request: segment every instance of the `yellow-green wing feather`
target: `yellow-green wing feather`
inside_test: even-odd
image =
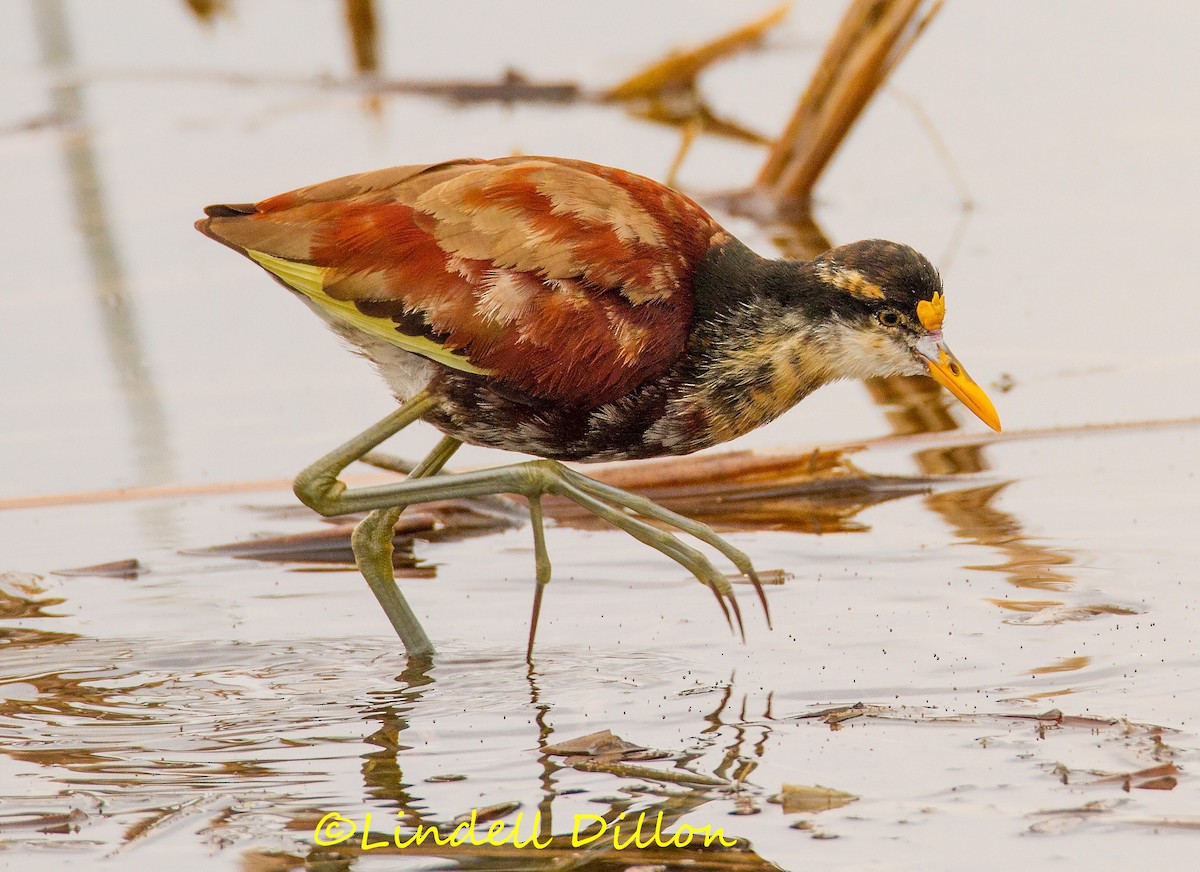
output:
[[[397,346],[457,370],[477,374],[488,374],[487,370],[476,367],[464,357],[425,337],[408,335],[398,331],[395,322],[363,313],[352,302],[335,299],[324,292],[324,281],[329,268],[287,260],[247,248],[246,255],[293,289],[303,294],[335,318],[359,330],[382,339]]]

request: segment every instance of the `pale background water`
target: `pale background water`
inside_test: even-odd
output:
[[[947,288],[949,341],[984,386],[1008,376],[1013,389],[992,392],[1007,431],[1066,430],[987,446],[985,474],[863,511],[860,535],[734,534],[735,545],[796,577],[770,591],[776,629],[769,633],[745,588],[748,643],[730,636],[707,594],[675,566],[615,532],[549,531],[556,578],[545,599],[535,675],[522,660],[533,574],[529,529],[417,547],[437,576],[403,583],[444,655],[429,676],[411,677],[379,611],[358,576],[185,556],[178,550],[316,525],[254,509],[292,504],[288,490],[0,512],[0,642],[0,867],[47,870],[106,861],[117,869],[301,868],[312,843],[302,824],[327,811],[389,819],[402,806],[443,821],[473,807],[516,799],[531,814],[553,781],[559,832],[574,812],[602,813],[636,779],[547,767],[538,745],[605,728],[643,746],[690,754],[696,772],[733,774],[721,761],[755,761],[746,789],[763,813],[733,817],[730,797],[708,796],[684,820],[723,827],[780,868],[950,869],[1185,867],[1197,850],[1200,668],[1196,598],[1200,392],[1196,308],[1200,64],[1194,55],[1200,8],[1188,3],[958,3],[950,2],[858,125],[818,188],[817,218],[835,243],[876,235],[910,242],[941,264]],[[206,203],[251,200],[339,174],[394,164],[519,152],[569,155],[663,177],[679,134],[600,104],[463,106],[421,96],[385,95],[374,112],[356,88],[340,3],[239,1],[208,25],[180,2],[0,2],[0,375],[0,500],[111,488],[282,479],[387,412],[391,401],[379,380],[273,283],[190,227]],[[382,74],[399,80],[498,79],[506,68],[599,91],[674,47],[713,38],[770,6],[711,2],[380,4]],[[711,69],[700,85],[719,112],[771,135],[784,124],[842,4],[801,2],[763,48]],[[857,384],[830,386],[735,447],[825,446],[889,433],[884,413]],[[679,184],[699,198],[752,181],[763,150],[704,136],[684,164]],[[816,816],[786,815],[764,800],[785,782],[845,789],[860,801]],[[1084,785],[1087,770],[1129,772],[1173,761],[1180,771],[1171,791]],[[134,556],[154,570],[136,580],[52,576],[50,570]],[[798,715],[858,701],[890,707],[892,717],[851,720],[839,731]],[[869,472],[915,474],[913,447],[889,445],[854,456]],[[1168,728],[1070,726],[1039,731],[1029,717],[1047,711]],[[984,523],[953,525],[954,507],[1003,482]],[[936,127],[970,192],[969,211],[918,115]],[[366,855],[350,869],[422,868],[446,861]],[[414,457],[433,443],[433,431],[412,427],[390,448]],[[743,219],[720,217],[758,251],[770,252],[769,235]],[[494,464],[498,453],[464,449],[456,464]],[[1106,432],[1081,426],[1178,421]],[[788,826],[804,816],[833,841]],[[956,409],[967,434],[983,428]],[[630,795],[636,811],[658,800]],[[424,783],[449,772],[466,781]]]

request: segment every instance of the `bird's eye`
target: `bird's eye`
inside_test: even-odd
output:
[[[892,309],[888,309],[881,312],[878,317],[880,322],[884,325],[890,327],[898,326],[901,320],[899,313]]]

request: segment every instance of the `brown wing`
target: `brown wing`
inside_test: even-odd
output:
[[[616,398],[665,371],[683,353],[694,307],[691,284],[694,268],[722,229],[693,201],[646,178],[606,167],[551,158],[511,158],[395,168],[339,179],[284,194],[250,206],[211,207],[202,231],[247,253],[298,290],[303,282],[372,323],[358,322],[376,334],[375,321],[400,345],[425,354],[405,340],[417,336],[436,344],[441,353],[426,356],[483,373],[529,395],[592,407]]]

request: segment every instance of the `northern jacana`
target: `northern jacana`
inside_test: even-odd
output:
[[[835,248],[809,262],[764,259],[733,237],[691,199],[652,180],[614,168],[550,157],[513,157],[398,167],[340,178],[250,204],[209,206],[197,229],[250,258],[309,305],[332,329],[375,364],[401,406],[390,415],[299,473],[294,490],[303,502],[325,516],[370,510],[352,536],[356,561],[410,654],[431,655],[434,647],[395,584],[390,554],[394,525],[404,506],[433,500],[510,493],[527,497],[534,535],[537,582],[529,640],[531,649],[543,590],[550,577],[540,498],[547,493],[566,497],[678,562],[711,588],[724,611],[742,621],[729,581],[700,552],[641,518],[666,524],[718,549],[761,589],[750,560],[704,525],[583,475],[559,461],[605,461],[685,454],[735,438],[775,418],[833,379],[928,373],[991,427],[1000,428],[995,408],[943,341],[944,300],[939,274],[921,254],[904,245],[872,239]],[[337,477],[345,467],[415,420],[426,420],[445,436],[401,483],[348,490]],[[473,472],[435,476],[462,442],[528,453],[544,459]]]

